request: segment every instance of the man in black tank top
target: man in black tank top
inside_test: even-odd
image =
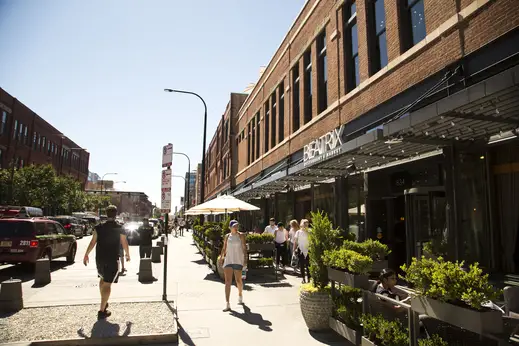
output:
[[[86,251],[83,261],[86,267],[89,261],[88,255],[97,244],[96,251],[96,262],[98,274],[100,278],[100,284],[101,302],[100,309],[98,313],[98,319],[103,319],[108,317],[112,314],[107,310],[111,289],[111,285],[117,278],[119,269],[119,265],[118,258],[121,244],[126,254],[126,261],[130,261],[129,249],[125,233],[123,229],[115,220],[117,213],[117,208],[112,205],[106,209],[107,221],[96,226],[90,243]]]

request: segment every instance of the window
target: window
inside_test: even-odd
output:
[[[279,112],[278,142],[282,142],[284,139],[284,128],[285,124],[284,115],[284,82],[282,81],[279,85],[278,89],[279,97],[279,105],[278,114]]]
[[[356,88],[360,83],[359,61],[358,52],[358,32],[357,27],[356,6],[355,2],[349,1],[343,8],[344,30],[345,33],[344,38],[345,64],[346,82],[346,91],[348,92]]]
[[[24,138],[23,136],[24,132],[24,125],[21,123],[19,123],[19,129],[18,140],[22,142],[23,142]]]
[[[256,124],[255,117],[253,117],[251,121],[251,161],[253,162],[257,159],[256,154],[255,146],[256,144],[255,138],[256,136]]]
[[[271,133],[271,148],[274,148],[276,144],[276,133],[277,135],[276,126],[277,106],[276,97],[276,93],[274,90],[274,92],[271,96],[272,112],[271,110],[271,128],[272,126]]]
[[[28,130],[28,126],[26,125],[25,124],[24,135],[24,144],[27,145],[29,144]]]
[[[369,8],[368,9],[369,13],[368,17],[370,22],[370,29],[369,33],[370,45],[370,55],[371,59],[370,74],[374,74],[387,65],[388,61],[387,51],[386,36],[385,11],[384,4],[384,0],[372,0]]]
[[[0,135],[4,135],[6,130],[7,120],[7,113],[4,111],[2,111],[2,115],[0,121]]]
[[[299,80],[300,82],[299,73],[299,64],[297,63],[292,69],[292,91],[293,95],[292,106],[292,133],[298,130],[300,126],[300,87]]]
[[[423,0],[404,0],[404,6],[400,6],[403,11],[402,16],[403,21],[404,45],[406,50],[412,47],[421,41],[425,38],[426,34],[424,11],[424,7]]]
[[[265,149],[264,153],[267,153],[269,150],[269,139],[270,141],[269,134],[269,122],[270,112],[269,101],[267,100],[265,104],[265,118],[264,116],[265,124],[264,143]]]
[[[260,123],[260,114],[259,110],[256,114],[256,125],[257,123],[256,129],[257,133],[256,134],[256,158],[259,158],[260,154],[260,134],[261,136],[260,128],[261,130]]]
[[[33,140],[32,149],[35,150],[37,146],[37,134],[35,130],[33,133]]]
[[[328,76],[327,66],[326,43],[326,31],[323,31],[317,38],[318,64],[318,69],[317,73],[318,81],[318,114],[325,110],[328,106],[327,84]]]
[[[250,121],[247,126],[247,133],[248,131],[247,140],[247,165],[250,165],[251,161],[251,138],[250,134],[251,130],[251,126]]]
[[[13,138],[14,139],[16,140],[17,139],[18,129],[18,122],[16,119],[14,122]]]
[[[304,75],[304,124],[308,123],[312,118],[312,70],[311,53],[310,49],[304,53],[303,59],[305,68]]]

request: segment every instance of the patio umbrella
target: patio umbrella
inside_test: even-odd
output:
[[[229,195],[224,195],[196,206],[190,209],[186,212],[190,215],[209,214],[233,212],[242,211],[253,211],[260,210],[260,208]]]

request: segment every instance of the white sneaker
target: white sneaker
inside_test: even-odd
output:
[[[243,301],[243,296],[239,296],[238,300],[238,304],[243,305],[244,304]]]
[[[231,310],[230,304],[228,301],[226,304],[226,308],[222,311],[227,312]]]

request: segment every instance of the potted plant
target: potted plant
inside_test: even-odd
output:
[[[315,331],[329,329],[329,318],[331,317],[333,305],[330,295],[329,283],[327,269],[323,259],[324,253],[335,248],[336,244],[336,239],[340,236],[338,230],[333,229],[332,225],[326,214],[320,211],[311,213],[312,224],[309,233],[309,256],[311,281],[307,284],[303,284],[300,289],[300,304],[302,315],[309,330]]]
[[[373,272],[379,272],[388,267],[388,262],[386,258],[391,252],[388,246],[376,240],[369,239],[359,243],[354,241],[346,240],[343,244],[343,248],[357,252],[365,256],[370,257],[373,261],[372,268],[368,271]]]
[[[439,335],[435,334],[431,337],[426,339],[418,339],[418,346],[448,346],[448,343],[442,339]]]
[[[361,346],[405,346],[409,345],[409,337],[407,329],[402,324],[399,320],[389,321],[385,319],[382,315],[376,315],[366,314],[361,317],[364,335],[361,341]]]
[[[446,261],[441,257],[434,259],[423,257],[419,259],[414,258],[409,266],[403,265],[402,269],[405,273],[405,280],[412,284],[417,294],[411,297],[410,306],[415,311],[479,334],[488,333],[501,333],[503,329],[502,315],[500,311],[490,309],[483,306],[484,303],[498,298],[500,294],[488,281],[488,274],[484,274],[477,263],[471,265],[468,269],[464,268],[464,262],[454,262]]]
[[[327,271],[328,279],[355,288],[367,289],[369,285],[369,278],[367,274],[372,267],[373,261],[370,257],[361,254],[355,251],[342,248],[338,249],[325,251],[323,258],[324,263],[327,267]]]
[[[250,252],[263,251],[272,251],[275,249],[274,240],[274,236],[271,234],[248,234],[246,237],[247,247]]]
[[[329,320],[330,328],[355,345],[361,345],[362,329],[360,318],[362,314],[362,303],[361,299],[362,295],[362,291],[348,286],[342,286],[338,291],[332,292],[332,298],[334,306],[333,316]]]

